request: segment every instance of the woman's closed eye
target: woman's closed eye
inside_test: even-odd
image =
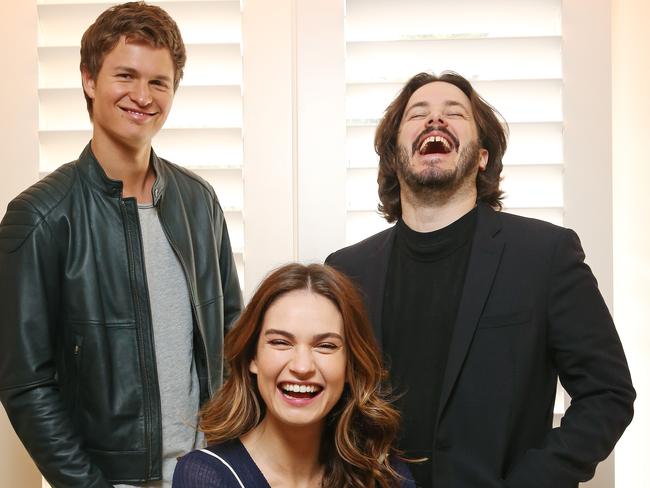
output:
[[[342,347],[338,344],[331,342],[321,342],[323,343],[318,343],[315,347],[322,352],[331,353],[336,351]]]
[[[284,339],[271,339],[267,341],[267,344],[277,348],[288,348],[292,346],[292,345],[288,340]]]

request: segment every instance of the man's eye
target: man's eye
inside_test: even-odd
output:
[[[132,78],[130,77],[132,76],[128,73],[119,73],[117,76],[121,78],[128,79]]]
[[[420,113],[416,113],[409,116],[408,120],[419,119],[425,117],[425,115]]]
[[[457,117],[463,118],[466,116],[462,113],[456,112],[451,112],[453,113],[449,113],[448,112],[447,117],[459,118]]]

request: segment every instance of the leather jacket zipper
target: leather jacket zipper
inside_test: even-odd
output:
[[[153,411],[152,398],[156,388],[150,384],[150,376],[157,375],[154,361],[153,365],[146,357],[145,344],[146,340],[144,326],[147,321],[143,316],[146,312],[143,308],[138,283],[136,277],[136,252],[133,239],[137,239],[143,276],[146,280],[146,273],[144,269],[140,227],[137,212],[134,218],[134,229],[131,228],[129,213],[125,202],[120,196],[120,203],[126,228],[126,237],[130,278],[136,316],[136,331],[138,342],[138,350],[139,358],[142,370],[144,412],[144,430],[146,453],[146,479],[150,479],[152,471],[153,444],[152,435],[152,422],[154,415]],[[151,346],[155,361],[155,345],[150,337]],[[149,324],[151,329],[151,315],[149,310]],[[141,286],[148,287],[145,281]],[[158,415],[159,423],[161,422],[160,414]],[[158,429],[161,433],[161,425]]]
[[[75,374],[74,395],[73,410],[76,416],[78,414],[81,377],[81,357],[83,349],[83,342],[84,336],[77,334],[75,334],[73,349],[73,358],[74,362]]]

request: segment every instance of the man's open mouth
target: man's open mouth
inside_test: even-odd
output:
[[[422,143],[419,148],[420,155],[436,154],[435,153],[447,154],[452,151],[452,145],[448,140],[441,136],[428,136]]]
[[[323,389],[321,386],[313,384],[305,385],[306,384],[288,383],[280,383],[279,388],[283,394],[290,397],[303,399],[306,398],[312,398],[318,395]]]
[[[459,142],[452,134],[447,134],[444,132],[439,130],[431,131],[431,130],[420,136],[414,144],[413,153],[418,152],[422,155],[439,154],[447,154],[457,149]]]

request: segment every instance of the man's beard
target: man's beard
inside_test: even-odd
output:
[[[415,196],[432,196],[436,194],[453,194],[471,176],[475,173],[479,162],[480,150],[479,141],[475,140],[468,143],[460,152],[456,166],[452,169],[441,169],[435,162],[428,165],[417,173],[411,167],[408,152],[405,147],[400,148],[399,155],[397,159],[397,173],[400,179]]]

